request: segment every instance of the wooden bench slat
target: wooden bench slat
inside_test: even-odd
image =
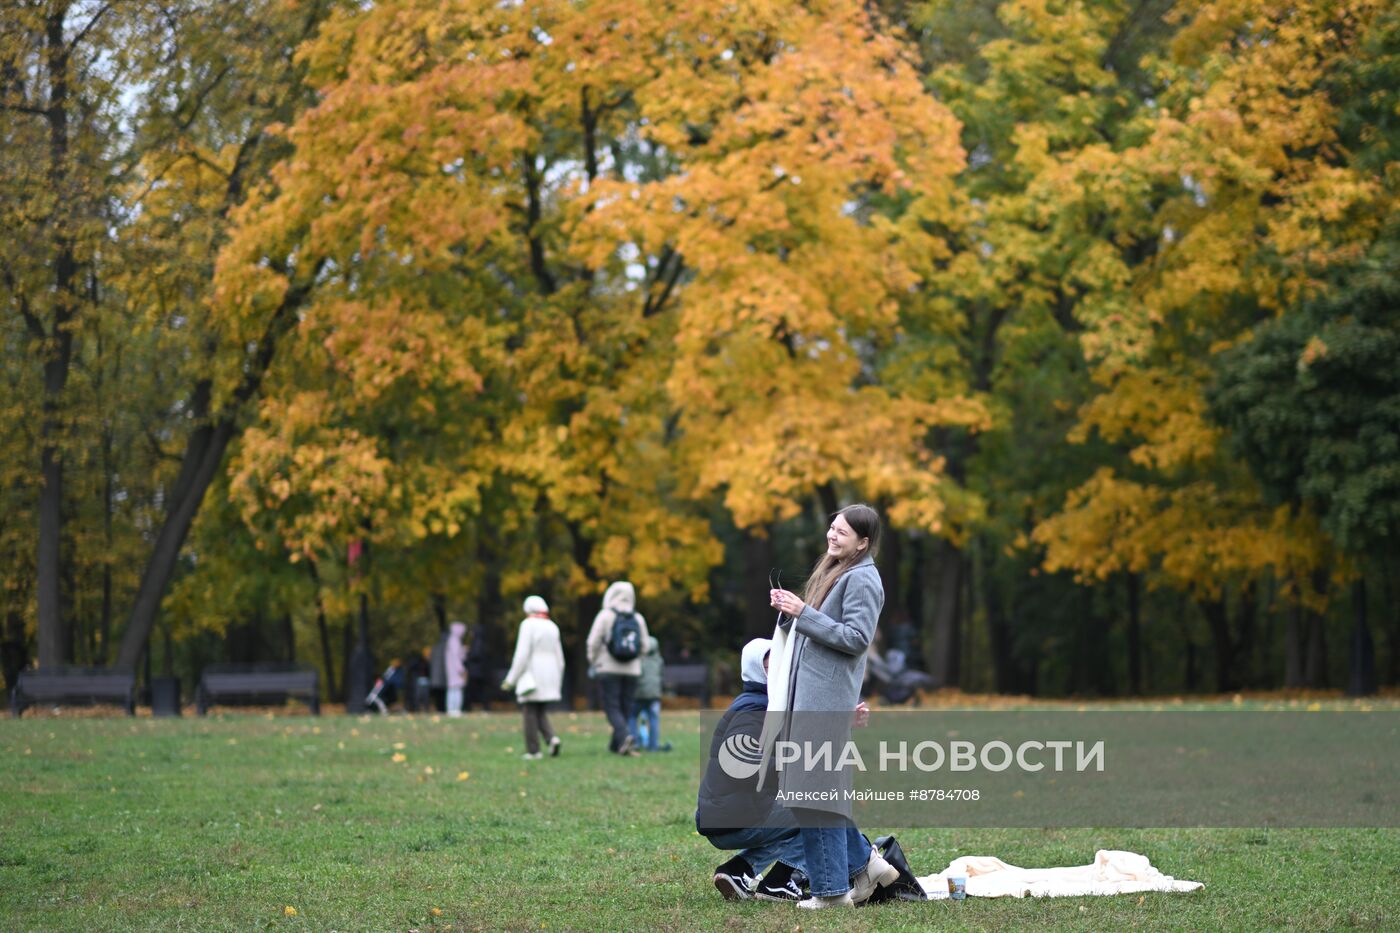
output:
[[[315,688],[316,683],[315,675],[295,678],[258,675],[241,676],[237,675],[206,675],[203,682],[207,690],[211,691],[260,689],[279,690],[302,690]]]
[[[219,698],[297,697],[307,700],[313,714],[319,715],[319,675],[317,671],[293,670],[289,671],[205,671],[196,691],[196,710],[201,715],[205,714],[209,706]]]
[[[24,709],[38,702],[52,702],[66,699],[76,701],[115,701],[125,705],[129,714],[134,714],[136,678],[133,672],[71,669],[21,671],[11,695],[11,714],[17,717],[22,715]]]

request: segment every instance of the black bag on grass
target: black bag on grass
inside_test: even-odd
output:
[[[897,880],[888,885],[878,887],[866,903],[878,903],[895,900],[920,901],[929,899],[918,882],[901,847],[893,835],[876,837],[875,844],[882,857],[899,871]]]

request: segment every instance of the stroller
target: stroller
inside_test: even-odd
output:
[[[371,691],[366,697],[364,704],[366,708],[373,706],[377,708],[379,713],[387,715],[388,711],[386,703],[396,702],[398,693],[402,680],[402,669],[399,662],[396,658],[376,681]]]
[[[891,648],[882,656],[872,648],[868,657],[867,668],[876,685],[880,697],[886,702],[892,704],[902,704],[913,698],[917,704],[917,691],[934,687],[934,678],[927,673],[907,667],[905,651]]]

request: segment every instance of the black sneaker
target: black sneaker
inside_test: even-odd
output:
[[[718,867],[713,878],[714,886],[726,900],[745,900],[754,897],[752,889],[756,880],[752,874],[752,868],[736,857]]]
[[[761,900],[779,902],[796,902],[802,900],[805,896],[796,876],[787,866],[778,864],[759,882],[754,892],[754,897]]]

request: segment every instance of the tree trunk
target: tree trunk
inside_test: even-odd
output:
[[[1325,688],[1329,681],[1329,668],[1326,638],[1326,619],[1322,614],[1308,609],[1307,613],[1306,650],[1304,665],[1304,682],[1307,687],[1313,689]],[[1323,596],[1327,595],[1330,583],[1330,564],[1313,569],[1312,585],[1315,592]]]
[[[1234,662],[1234,644],[1231,636],[1227,604],[1223,597],[1203,603],[1201,607],[1207,621],[1212,638],[1215,660],[1215,690],[1222,693],[1234,690],[1236,685]]]
[[[594,705],[595,696],[594,685],[595,681],[587,676],[589,668],[586,639],[594,619],[602,607],[602,595],[591,585],[576,602],[572,650],[569,665],[573,673],[568,680],[570,708],[578,696],[583,695],[590,706]],[[575,565],[584,575],[590,584],[595,584],[591,563],[592,542],[586,537],[578,523],[568,522],[568,528],[571,538]]]
[[[354,635],[355,623],[353,617],[345,619],[342,631],[342,647],[340,673],[340,685],[343,690],[348,683],[350,660],[354,650]],[[332,696],[341,696],[339,690]]]
[[[295,631],[291,614],[284,612],[281,619],[283,639],[285,647],[286,659],[289,663],[296,663],[296,650]]]
[[[64,622],[62,583],[64,571],[61,543],[63,528],[64,471],[60,446],[62,429],[61,408],[71,362],[73,335],[71,325],[77,297],[72,288],[77,266],[73,244],[68,233],[68,219],[60,214],[67,209],[69,144],[68,129],[69,55],[64,33],[67,3],[54,5],[46,20],[46,63],[49,86],[48,121],[50,158],[47,183],[57,205],[51,224],[56,233],[53,265],[52,324],[45,336],[40,468],[42,483],[38,508],[37,573],[37,641],[40,667],[57,667],[69,662],[71,649]]]
[[[477,594],[476,607],[476,623],[486,629],[495,629],[502,612],[503,602],[498,556],[487,546],[488,535],[478,535],[478,562],[483,569],[482,576],[482,584]]]
[[[888,526],[884,532],[876,566],[880,574],[885,597],[884,611],[880,629],[884,634],[883,644],[887,650],[890,646],[889,637],[895,626],[908,619],[907,608],[902,602],[900,584],[903,553],[903,537]],[[887,504],[881,503],[879,510],[882,515],[888,512]],[[762,605],[767,606],[766,599]]]
[[[173,577],[179,554],[207,491],[233,438],[241,431],[240,414],[246,403],[258,394],[263,379],[274,358],[278,341],[297,325],[297,310],[306,298],[325,262],[318,262],[301,285],[289,287],[281,304],[270,318],[261,339],[245,361],[243,374],[226,411],[212,422],[206,421],[191,432],[174,487],[169,492],[169,505],[143,573],[118,653],[117,666],[133,667],[150,635],[162,600]],[[213,387],[208,381],[200,382],[193,393],[191,407],[197,422],[206,418]]]
[[[1114,691],[1113,683],[1109,667],[1109,656],[1105,634],[1108,624],[1097,616],[1094,591],[1083,585],[1075,588],[1075,597],[1079,605],[1078,620],[1075,629],[1075,647],[1071,679],[1075,693],[1103,696],[1112,695]]]
[[[7,695],[15,688],[18,673],[26,667],[29,661],[26,647],[23,616],[17,609],[11,609],[6,612],[4,629],[0,636],[0,666],[3,670]]]
[[[1127,622],[1126,639],[1127,643],[1129,690],[1132,695],[1141,696],[1144,692],[1142,664],[1140,585],[1139,574],[1130,571],[1126,576]]]
[[[922,603],[931,611],[925,622],[924,648],[926,665],[936,688],[959,686],[961,595],[964,554],[954,545],[946,541],[939,541],[932,548],[929,572],[925,576],[927,589]]]
[[[340,694],[334,663],[328,624],[324,608],[318,569],[315,560],[307,559],[307,568],[313,582],[315,603],[317,615],[317,624],[322,654],[322,661],[327,682],[326,687],[326,696],[334,698]]]
[[[1390,576],[1393,585],[1391,589],[1391,599],[1388,612],[1390,623],[1388,643],[1389,647],[1389,655],[1387,681],[1391,686],[1400,684],[1400,580]],[[1388,561],[1385,565],[1389,571],[1393,569],[1392,564]]]
[[[174,650],[172,628],[168,623],[162,626],[163,653],[162,674],[166,677],[174,677]]]
[[[994,685],[996,692],[1005,694],[1018,692],[1013,655],[1013,637],[1000,590],[996,583],[995,575],[992,571],[995,560],[994,549],[988,558],[989,564],[984,577],[985,585],[984,603],[986,612],[988,637],[993,670]]]
[[[1236,688],[1247,688],[1255,686],[1255,672],[1256,668],[1254,656],[1259,642],[1256,636],[1259,606],[1257,586],[1252,582],[1247,582],[1241,586],[1237,621],[1233,638],[1234,682]]]
[[[784,588],[793,589],[801,584],[792,574],[774,575],[776,560],[771,533],[760,535],[746,529],[741,546],[744,562],[741,572],[740,604],[737,615],[743,620],[743,634],[745,643],[750,639],[770,636],[776,623],[776,612],[771,608],[768,596],[770,584],[780,582]]]
[[[1351,696],[1369,696],[1377,691],[1374,644],[1367,617],[1367,591],[1364,577],[1358,577],[1354,583],[1352,595],[1354,624],[1351,641],[1349,664],[1350,671],[1347,694]]]
[[[257,660],[262,615],[260,606],[250,618],[243,618],[229,624],[225,632],[224,641],[224,652],[227,660],[237,663],[245,663]]]
[[[145,567],[117,655],[117,666],[127,667],[134,665],[149,638],[162,600],[174,573],[179,555],[207,488],[212,483],[224,452],[236,431],[231,419],[214,424],[197,428],[190,436],[170,504]]]
[[[1290,607],[1285,634],[1285,658],[1284,687],[1288,689],[1298,689],[1304,686],[1303,665],[1303,635],[1305,626],[1303,605],[1295,600]]]
[[[362,533],[367,536],[361,540],[358,560],[349,560],[353,583],[358,577],[359,589],[359,607],[354,646],[348,660],[344,680],[344,693],[347,713],[358,712],[364,708],[364,699],[371,690],[377,672],[369,635],[370,623],[370,612],[369,608],[371,579],[371,548],[368,541],[369,528],[367,523]]]
[[[1312,689],[1321,689],[1326,687],[1329,681],[1328,668],[1328,655],[1326,639],[1325,618],[1322,614],[1312,611],[1308,611],[1306,654],[1304,669],[1304,678],[1305,686]]]
[[[975,653],[976,645],[976,632],[973,624],[976,614],[977,587],[980,575],[980,562],[978,542],[974,539],[969,542],[969,550],[965,552],[959,602],[960,616],[958,627],[960,647],[962,652],[959,663],[959,686],[977,690],[978,667]]]

